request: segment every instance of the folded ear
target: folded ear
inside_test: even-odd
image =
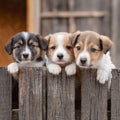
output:
[[[109,51],[113,44],[113,43],[110,39],[109,37],[101,35],[100,38],[101,42],[102,40],[102,45],[103,51],[105,54]]]
[[[10,55],[12,54],[12,49],[13,51],[12,44],[13,38],[7,42],[4,47],[7,53]]]
[[[52,34],[50,34],[44,37],[44,39],[46,39],[48,45],[49,45],[50,40],[52,36]],[[48,47],[48,46],[47,46],[47,47]]]
[[[48,46],[48,41],[44,38],[38,35],[36,35],[36,36],[39,41],[40,48],[43,50],[46,50]]]
[[[70,40],[73,46],[75,46],[76,42],[77,44],[78,38],[79,37],[81,32],[79,31],[75,31],[77,32],[71,33],[70,38]]]
[[[49,41],[52,36],[52,34],[50,34],[44,37],[49,43]]]

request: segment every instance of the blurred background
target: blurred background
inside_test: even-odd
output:
[[[4,47],[5,43],[15,34],[18,32],[25,31],[33,32],[37,34],[46,35],[50,33],[58,32],[62,31],[65,32],[73,32],[77,30],[92,30],[104,35],[109,36],[114,43],[114,45],[111,52],[112,52],[112,59],[116,66],[120,68],[120,38],[119,40],[120,34],[120,23],[119,25],[120,19],[120,0],[0,0],[0,66],[5,66],[9,64],[12,60],[10,55],[9,55],[5,52]]]

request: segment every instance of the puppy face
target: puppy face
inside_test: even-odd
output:
[[[47,43],[44,39],[40,38],[36,35],[32,34],[34,33],[25,32],[21,32],[12,37],[10,41],[6,44],[5,49],[8,53],[8,54],[12,54],[13,57],[16,62],[21,63],[19,62],[24,62],[37,61],[38,59],[38,62],[41,58],[41,50],[46,49],[47,47]]]
[[[61,65],[59,66],[64,66],[71,63],[74,59],[74,55],[72,43],[71,44],[70,39],[71,35],[68,33],[64,33],[60,32],[62,33],[56,33],[51,35],[50,34],[48,39],[49,43],[47,53],[47,55],[51,61],[55,63]]]
[[[112,44],[111,40],[108,37],[100,35],[94,32],[90,31],[86,31],[82,32],[76,35],[77,37],[77,39],[74,39],[73,43],[74,45],[74,51],[76,62],[77,65],[81,67],[87,67],[94,66],[94,64],[102,58],[103,54],[107,54],[105,53],[111,48]]]

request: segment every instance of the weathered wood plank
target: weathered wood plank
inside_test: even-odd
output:
[[[12,111],[11,99],[12,97],[12,88],[11,90],[12,86],[11,88],[12,84],[11,86],[12,80],[12,78],[8,73],[4,67],[0,67],[0,120],[12,120],[12,113],[11,115]]]
[[[19,80],[19,120],[45,120],[46,118],[45,101],[47,99],[43,97],[45,97],[44,93],[45,95],[44,86],[45,88],[46,75],[46,71],[44,70],[39,69],[41,68],[26,68],[25,70],[25,68],[21,70]]]
[[[75,83],[75,76],[70,77],[66,76],[65,72],[63,70],[62,73],[60,75],[56,76],[52,75],[48,73],[47,76],[47,120],[75,120],[75,90],[74,81]]]
[[[80,78],[79,78],[81,81],[81,120],[107,120],[107,84],[103,85],[102,85],[97,81],[96,80],[96,70],[90,70],[92,69],[84,70],[84,69],[80,71]]]
[[[111,90],[111,120],[120,120],[120,70],[119,69],[117,70],[113,70],[112,74],[113,73],[112,83]]]
[[[120,65],[120,61],[119,63],[120,59],[120,55],[118,55],[120,50],[120,31],[119,33],[120,29],[119,25],[120,19],[120,6],[119,8],[120,4],[120,0],[112,0],[112,14],[113,12],[112,17],[111,23],[112,27],[112,33],[111,31],[112,35],[112,40],[114,41],[114,45],[113,48],[114,46],[113,52],[112,56],[113,54],[113,60],[115,64],[119,69]]]
[[[69,12],[65,11],[59,12],[60,11],[56,12],[58,11],[54,12],[45,12],[41,13],[41,17],[44,18],[68,18],[75,17],[73,18],[87,17],[101,17],[99,18],[104,17],[106,16],[106,12],[104,11],[67,11]]]

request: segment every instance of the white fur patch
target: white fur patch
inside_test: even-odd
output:
[[[7,66],[7,70],[8,70],[10,74],[14,74],[18,73],[19,69],[19,67],[17,63],[15,62],[13,63],[12,63]]]
[[[58,75],[61,71],[61,67],[59,65],[52,63],[48,65],[47,64],[47,68],[49,72],[55,75]]]
[[[86,58],[87,59],[86,63],[86,67],[89,66],[90,66],[90,56],[88,51],[87,50],[87,45],[85,44],[84,50],[79,54],[77,60],[76,58],[76,63],[77,65],[82,67],[80,61],[82,58]]]
[[[65,69],[67,75],[70,76],[76,74],[76,64],[74,63],[71,64],[66,66]]]
[[[22,32],[23,35],[25,40],[28,40],[29,36],[28,32]]]
[[[56,35],[56,39],[59,45],[60,44],[62,43],[64,39],[64,35],[61,34],[59,35],[60,34]]]
[[[111,73],[112,69],[116,68],[115,67],[112,63],[109,52],[105,54],[104,54],[100,60],[95,64],[94,65],[94,66],[92,67],[97,68],[97,80],[102,84],[103,84],[107,81],[109,81],[109,85],[111,82],[112,74]]]
[[[31,59],[31,52],[27,44],[26,43],[25,49],[22,53],[22,55],[24,54],[28,54],[28,59]],[[24,59],[23,56],[22,57],[22,59]]]

